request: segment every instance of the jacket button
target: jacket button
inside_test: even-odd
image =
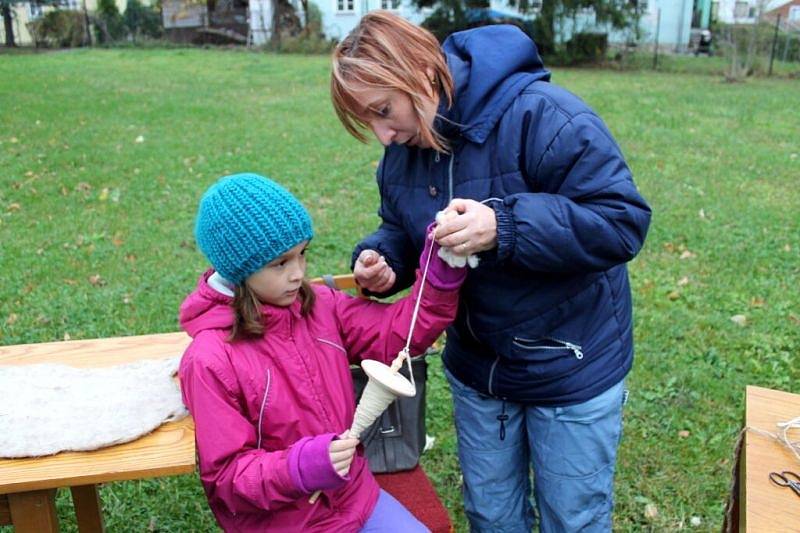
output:
[[[430,185],[428,190],[431,197],[436,197],[438,194],[438,190],[435,186],[431,185]]]

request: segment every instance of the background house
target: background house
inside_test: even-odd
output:
[[[85,10],[90,13],[94,12],[97,8],[98,0],[62,0],[58,6],[44,5],[34,2],[23,2],[12,5],[13,28],[15,41],[17,45],[30,46],[34,44],[33,39],[27,27],[28,23],[40,17],[49,11],[56,9]],[[127,6],[127,0],[114,0],[121,14]],[[4,41],[5,37],[2,25],[0,23],[0,42]],[[141,0],[144,4],[151,5],[153,0]]]

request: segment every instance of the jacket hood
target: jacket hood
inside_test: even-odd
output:
[[[209,329],[228,329],[232,327],[234,322],[234,312],[231,306],[233,298],[217,291],[209,285],[208,280],[215,271],[211,269],[202,274],[198,282],[196,290],[187,296],[180,307],[179,318],[181,328],[194,338],[199,332]]]
[[[447,110],[445,100],[440,105],[436,126],[437,130],[447,135],[458,132],[472,142],[483,143],[509,106],[525,87],[538,80],[549,81],[551,73],[545,69],[534,42],[520,29],[512,25],[492,25],[451,34],[443,44],[443,50],[455,84],[454,106]]]

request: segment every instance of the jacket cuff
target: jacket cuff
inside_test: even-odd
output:
[[[289,473],[292,481],[299,490],[308,494],[318,490],[331,490],[339,487],[349,480],[349,476],[343,477],[338,475],[330,460],[329,451],[330,443],[338,437],[333,432],[313,437],[305,437],[294,444],[290,450],[288,460]]]
[[[516,243],[516,228],[514,222],[512,210],[502,202],[493,202],[492,207],[495,213],[497,224],[497,249],[496,260],[499,262],[506,260],[512,256]]]

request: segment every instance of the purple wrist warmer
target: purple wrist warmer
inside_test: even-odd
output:
[[[339,488],[349,480],[349,476],[341,477],[334,469],[330,459],[329,451],[330,443],[338,437],[335,433],[329,433],[311,437],[305,437],[296,442],[289,451],[288,462],[289,473],[293,482],[299,490],[309,494],[318,490],[327,490]]]
[[[427,228],[425,234],[425,244],[420,259],[420,268],[423,272],[430,248],[433,248],[427,275],[428,282],[435,288],[441,290],[453,290],[459,288],[466,278],[467,272],[467,268],[455,268],[450,266],[441,259],[437,253],[440,247],[434,240],[429,237],[436,223],[431,223]]]

